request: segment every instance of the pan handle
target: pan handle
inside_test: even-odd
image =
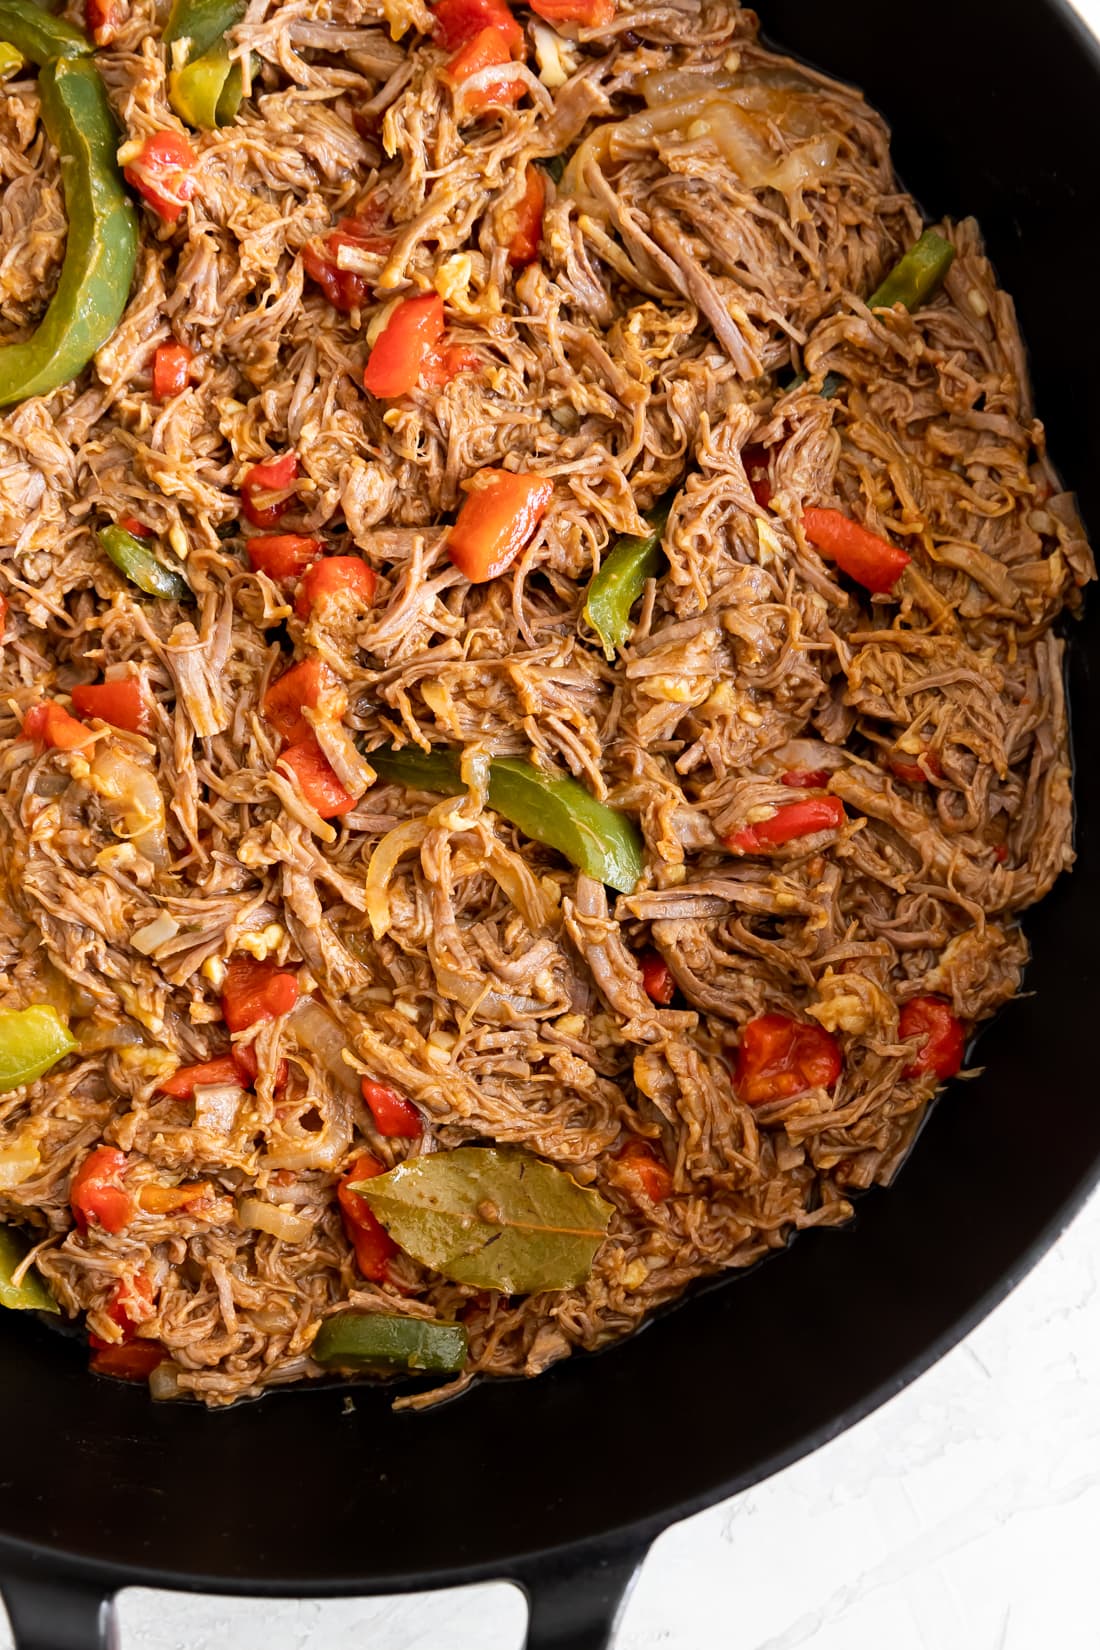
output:
[[[645,1548],[633,1548],[580,1561],[568,1554],[536,1560],[522,1567],[513,1577],[528,1598],[529,1617],[524,1650],[609,1650],[622,1610],[645,1555]]]
[[[81,1582],[43,1578],[30,1575],[8,1576],[3,1579],[2,1592],[16,1650],[115,1650],[113,1597],[103,1590]]]

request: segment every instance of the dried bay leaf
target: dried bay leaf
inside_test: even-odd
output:
[[[416,1259],[454,1281],[515,1294],[563,1289],[584,1281],[607,1230],[613,1207],[594,1191],[581,1187],[569,1174],[521,1150],[467,1146],[417,1157],[354,1187],[399,1246]]]

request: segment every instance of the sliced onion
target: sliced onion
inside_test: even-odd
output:
[[[407,821],[392,829],[380,840],[371,856],[365,879],[365,906],[375,939],[380,939],[388,932],[391,921],[388,887],[398,863],[405,853],[421,845],[430,827],[427,817]]]
[[[172,1401],[180,1398],[182,1394],[179,1382],[180,1367],[166,1359],[153,1368],[148,1377],[148,1385],[151,1398],[156,1401]]]
[[[266,1232],[288,1243],[301,1243],[307,1240],[312,1230],[312,1224],[309,1219],[281,1205],[267,1202],[257,1196],[246,1196],[240,1200],[237,1211],[238,1222],[242,1227]]]
[[[168,857],[164,799],[155,776],[128,756],[114,742],[108,741],[98,745],[89,773],[90,783],[119,824],[111,824],[114,834],[130,841],[142,855],[156,865],[164,864]]]
[[[0,1191],[8,1190],[18,1186],[38,1172],[41,1162],[37,1141],[28,1138],[0,1151]]]
[[[318,1058],[325,1069],[348,1093],[358,1097],[360,1090],[360,1076],[343,1060],[343,1050],[348,1047],[348,1037],[339,1022],[313,997],[305,997],[300,999],[287,1020],[300,1043]]]
[[[235,1084],[196,1085],[194,1092],[194,1121],[196,1126],[212,1133],[229,1134],[234,1126],[244,1094],[243,1088]]]
[[[176,937],[180,930],[179,924],[167,912],[162,912],[151,922],[135,932],[130,939],[133,947],[146,956],[152,955],[159,946]]]

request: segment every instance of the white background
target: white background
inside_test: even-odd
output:
[[[962,1650],[1096,1650],[1100,1643],[1100,1197],[1095,1197],[1062,1240],[1000,1309],[914,1386],[839,1439],[767,1482],[666,1532],[650,1553],[619,1629],[615,1650]],[[511,1587],[499,1586],[410,1598],[278,1603],[185,1598],[135,1590],[120,1601],[121,1650],[475,1650],[520,1650],[525,1606]],[[1100,0],[1079,0],[1079,9],[1100,31]],[[0,1650],[11,1645],[0,1623]]]

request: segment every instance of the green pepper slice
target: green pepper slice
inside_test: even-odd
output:
[[[926,230],[912,248],[903,256],[868,300],[870,310],[892,308],[900,302],[911,312],[927,301],[940,286],[955,256],[955,248],[934,230]]]
[[[612,661],[630,633],[630,613],[647,580],[658,573],[661,562],[661,540],[667,523],[670,505],[665,502],[647,516],[652,530],[644,536],[624,535],[619,538],[589,585],[584,612],[585,618],[599,636],[607,659]]]
[[[25,60],[23,53],[14,46],[6,41],[0,40],[0,82],[7,80],[17,73],[23,67]]]
[[[201,56],[192,59],[183,67],[170,73],[168,79],[170,103],[180,118],[195,129],[210,130],[218,124],[218,108],[231,71],[228,49],[222,41]]]
[[[322,1324],[311,1349],[313,1360],[324,1365],[355,1370],[371,1369],[437,1373],[459,1373],[465,1365],[468,1346],[467,1332],[461,1324],[442,1323],[376,1313],[347,1311],[326,1319]]]
[[[498,757],[491,762],[488,795],[489,805],[534,840],[560,852],[583,872],[623,893],[633,892],[643,871],[642,841],[632,821],[624,814],[596,800],[578,781],[570,777],[549,778],[525,760]],[[385,747],[367,753],[369,762],[384,779],[418,789],[455,795],[464,789],[457,755],[439,748],[427,753],[410,747],[397,752]]]
[[[218,43],[226,32],[240,21],[246,9],[245,0],[174,0],[162,37],[165,44],[169,46],[176,42],[186,42],[185,59],[192,60],[202,56]]]
[[[60,1309],[39,1275],[32,1267],[24,1275],[20,1283],[13,1283],[13,1275],[25,1257],[28,1249],[15,1232],[6,1226],[0,1226],[0,1306],[16,1310],[36,1310],[59,1314]]]
[[[31,1082],[42,1075],[58,1061],[77,1047],[64,1022],[53,1007],[48,1005],[35,1005],[22,1010],[0,1010],[0,1093],[5,1093]]]
[[[0,37],[18,49],[24,58],[40,66],[60,57],[72,58],[91,55],[93,45],[81,31],[61,18],[52,15],[30,0],[0,0]]]
[[[101,545],[111,560],[127,578],[146,594],[160,598],[181,601],[187,599],[191,593],[190,587],[182,575],[165,566],[149,548],[124,529],[116,525],[100,529],[97,536]]]
[[[102,80],[88,57],[60,56],[42,66],[38,81],[44,125],[60,156],[68,229],[63,263],[55,293],[36,332],[27,341],[0,347],[0,406],[47,393],[77,376],[112,334],[126,306],[137,255],[138,235],[135,209],[123,189],[116,162],[117,133]],[[17,0],[5,0],[0,9],[0,34],[13,38],[3,12]],[[33,55],[23,38],[13,40],[29,56]]]

